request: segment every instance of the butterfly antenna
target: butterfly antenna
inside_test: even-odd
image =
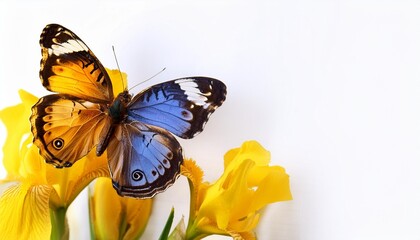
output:
[[[142,84],[152,79],[161,73],[166,70],[166,67],[164,68],[152,76],[145,80],[135,85],[129,89],[129,91],[134,88],[141,84]]]
[[[122,86],[124,86],[124,82],[123,78],[119,65],[116,55],[114,46],[112,46],[112,48],[115,60],[116,61],[117,67],[119,71],[122,83]],[[125,87],[124,88],[125,90]]]

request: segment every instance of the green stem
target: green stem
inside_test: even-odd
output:
[[[188,178],[187,177],[190,191],[190,202],[189,217],[188,222],[187,229],[192,225],[194,221],[196,216],[195,217],[196,211],[196,206],[197,194],[196,194],[193,182]]]
[[[52,227],[51,231],[51,235],[50,239],[53,240],[62,240],[69,239],[69,234],[68,225],[66,217],[66,214],[67,208],[63,207],[61,207],[54,210],[52,208],[50,211],[51,223]]]
[[[203,232],[198,232],[193,230],[192,232],[190,228],[190,231],[187,230],[185,238],[187,240],[198,240],[210,235],[212,234],[201,233]]]
[[[197,197],[198,199],[197,192],[198,191],[195,187],[192,181],[188,178],[187,177],[188,180],[190,192],[190,203],[189,216],[188,223],[185,235],[185,239],[188,240],[194,240],[204,238],[204,237],[210,235],[208,234],[203,234],[202,232],[198,232],[195,225],[196,215],[196,211]]]

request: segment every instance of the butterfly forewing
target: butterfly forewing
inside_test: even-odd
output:
[[[181,147],[176,139],[168,132],[162,129],[135,121],[124,124],[118,125],[114,131],[114,135],[111,139],[107,149],[110,171],[114,187],[120,195],[129,196],[140,198],[148,198],[152,197],[156,194],[165,190],[174,183],[179,174],[181,164],[183,159]]]
[[[221,106],[226,97],[226,86],[220,81],[216,79],[205,77],[191,77],[189,78],[183,78],[170,81],[155,85],[136,95],[129,106],[128,113],[129,119],[140,121],[145,123],[163,128],[182,138],[191,138],[202,131],[210,115],[214,112],[217,107]]]
[[[40,41],[42,56],[40,70],[40,76],[43,86],[51,91],[70,95],[93,102],[102,103],[110,103],[113,99],[112,84],[108,75],[105,69],[93,53],[79,37],[69,30],[57,24],[50,24],[45,27],[40,37]]]

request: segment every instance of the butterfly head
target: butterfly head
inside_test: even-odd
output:
[[[115,99],[110,106],[108,110],[109,114],[113,121],[113,123],[120,123],[127,118],[127,106],[130,102],[132,98],[131,94],[128,93],[128,91],[124,91],[118,95]]]

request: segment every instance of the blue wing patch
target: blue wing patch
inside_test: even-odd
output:
[[[148,198],[152,197],[156,194],[165,190],[174,183],[179,174],[180,169],[183,159],[181,146],[175,138],[168,132],[160,128],[147,125],[140,122],[134,121],[122,125],[118,125],[114,130],[113,136],[108,146],[107,151],[109,162],[109,166],[114,187],[120,195],[141,198]]]
[[[188,139],[193,137],[202,131],[210,115],[222,104],[226,97],[226,86],[220,81],[216,79],[205,77],[191,77],[189,78],[183,78],[170,81],[155,85],[136,95],[128,107],[128,119],[132,121],[138,121],[163,128],[182,138]]]

